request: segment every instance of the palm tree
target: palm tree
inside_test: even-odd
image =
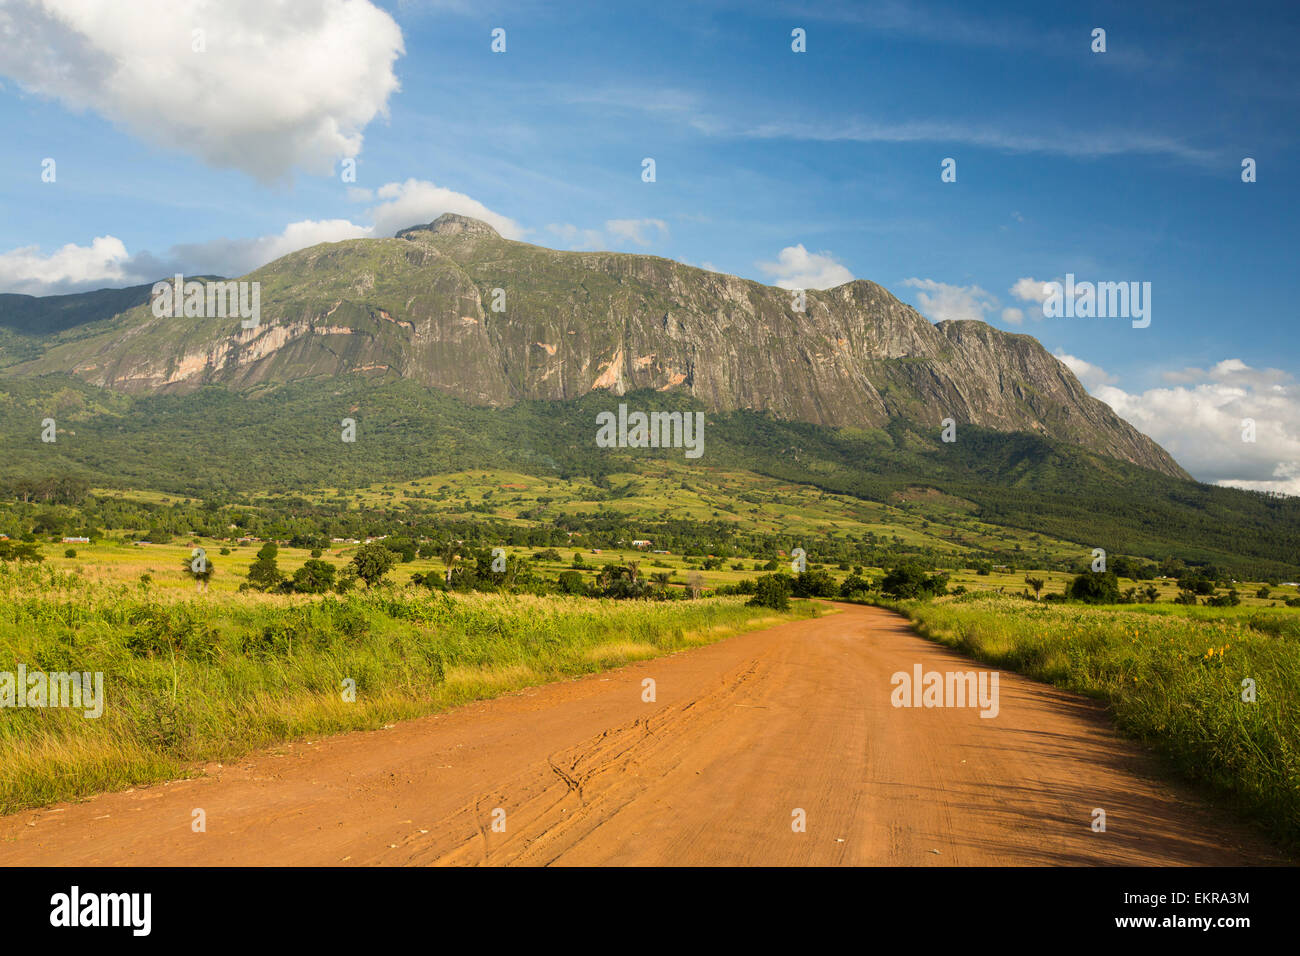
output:
[[[440,547],[439,556],[446,568],[445,577],[445,583],[450,584],[453,568],[460,559],[457,543],[453,540],[449,540]]]

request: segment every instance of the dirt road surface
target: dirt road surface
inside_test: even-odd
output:
[[[1000,674],[999,715],[982,719],[977,708],[894,708],[891,677],[895,672],[979,670],[981,666],[913,634],[902,618],[881,609],[845,605],[829,617],[787,624],[601,674],[533,689],[384,729],[282,746],[191,779],[0,818],[0,865],[1065,865],[1258,864],[1278,861],[1268,845],[1166,780],[1149,757],[1114,733],[1098,705],[1011,674]],[[195,807],[206,811],[206,833],[190,828]],[[656,701],[643,702],[643,679],[655,680]],[[1098,807],[1106,812],[1106,832],[1091,828]],[[803,811],[807,829],[796,832],[797,810]]]

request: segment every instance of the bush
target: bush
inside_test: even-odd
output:
[[[781,574],[769,574],[759,577],[754,583],[754,596],[746,603],[751,606],[765,607],[777,610],[785,610],[789,609],[790,587],[790,580],[788,576]]]
[[[1121,602],[1117,576],[1114,571],[1109,570],[1104,572],[1087,572],[1077,575],[1067,588],[1067,596],[1074,600],[1092,604],[1112,604]]]
[[[857,573],[853,573],[848,576],[841,585],[839,591],[839,596],[846,599],[851,597],[856,593],[869,591],[871,587],[871,583]]]
[[[558,588],[562,593],[580,595],[586,594],[587,589],[584,583],[582,574],[575,570],[565,570],[559,574],[557,581]]]
[[[1214,595],[1206,599],[1205,604],[1212,607],[1223,607],[1236,606],[1240,605],[1241,600],[1239,595],[1235,588],[1230,588],[1225,594],[1219,595]]]
[[[813,597],[822,597],[829,598],[838,596],[838,586],[833,576],[825,570],[812,570],[802,572],[795,576],[792,586],[792,592],[793,596],[804,598]]]
[[[904,562],[888,572],[881,583],[881,589],[885,594],[900,599],[913,599],[945,594],[947,593],[948,574],[939,573],[931,575],[921,566],[912,562]]]

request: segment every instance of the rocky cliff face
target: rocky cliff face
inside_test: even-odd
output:
[[[833,426],[876,426],[900,416],[937,430],[944,417],[1003,430],[1036,431],[1163,472],[1187,477],[1168,454],[1086,393],[1070,371],[1029,336],[1008,334],[978,322],[931,323],[874,283],[859,280],[825,291],[808,291],[802,312],[788,291],[654,257],[608,253],[561,252],[504,239],[483,222],[449,214],[393,237],[324,244],[291,254],[243,278],[261,283],[261,327],[243,331],[237,319],[156,318],[147,305],[124,313],[94,335],[52,348],[24,371],[70,371],[104,387],[133,390],[180,390],[213,383],[239,388],[303,377],[393,372],[478,404],[501,405],[524,399],[571,399],[597,388],[620,394],[635,389],[686,390],[712,410],[765,409],[780,417]]]

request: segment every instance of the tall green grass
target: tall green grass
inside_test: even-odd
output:
[[[106,706],[98,720],[67,709],[0,709],[0,813],[183,774],[198,761],[227,761],[251,750],[285,740],[375,727],[523,687],[686,648],[758,626],[819,613],[807,604],[785,615],[744,606],[743,598],[674,602],[620,602],[554,597],[459,595],[387,589],[327,599],[241,595],[155,597],[137,587],[97,585],[49,568],[0,566],[0,670],[104,672]],[[355,681],[355,702],[344,701],[344,680]]]
[[[951,602],[890,604],[911,618],[920,633],[979,659],[1107,702],[1120,730],[1158,751],[1183,777],[1205,786],[1237,810],[1262,824],[1282,845],[1293,851],[1300,849],[1300,614],[1286,609],[1211,608],[1167,605],[1099,607],[1041,604],[1010,598],[977,597]],[[1243,681],[1254,680],[1256,702],[1243,701]]]

